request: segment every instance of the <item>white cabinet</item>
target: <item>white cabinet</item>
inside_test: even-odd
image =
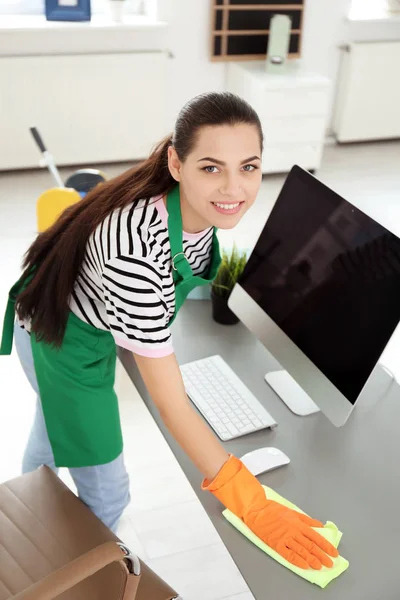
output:
[[[288,172],[295,163],[306,169],[316,169],[320,166],[323,150],[330,98],[330,80],[322,75],[302,71],[297,62],[289,63],[287,70],[281,74],[267,73],[264,61],[253,61],[255,62],[228,63],[227,90],[244,98],[257,112],[260,118],[264,134],[263,173]]]

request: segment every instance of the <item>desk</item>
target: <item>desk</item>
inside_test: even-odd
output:
[[[400,527],[398,520],[400,501],[399,457],[400,453],[400,387],[394,384],[386,398],[376,405],[356,408],[344,427],[337,429],[320,413],[300,418],[291,413],[264,381],[264,373],[277,367],[276,361],[242,324],[225,327],[212,322],[210,301],[191,300],[186,302],[172,327],[175,351],[180,363],[219,353],[232,367],[238,375],[278,422],[278,428],[255,433],[224,444],[227,450],[238,456],[261,446],[277,446],[291,458],[291,464],[259,477],[261,483],[270,486],[314,517],[335,522],[344,533],[339,551],[351,562],[348,571],[323,590],[301,579],[268,557],[246,539],[221,516],[221,504],[211,495],[200,490],[202,477],[166,429],[145,388],[130,353],[122,349],[120,358],[219,534],[257,600],[311,600],[316,599],[333,600],[398,600],[400,591],[399,552]]]

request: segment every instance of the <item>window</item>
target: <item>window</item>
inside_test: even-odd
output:
[[[44,0],[2,0],[0,7],[0,13],[7,14],[39,14],[44,12]]]
[[[18,14],[31,15],[37,15],[44,14],[44,0],[0,0],[0,14],[7,14],[14,15]],[[156,0],[126,0],[126,5],[123,11],[128,14],[146,15],[151,16],[154,14],[154,7],[156,3]],[[91,4],[92,14],[97,15],[108,14],[108,4],[107,0],[91,0]]]
[[[349,18],[353,20],[357,20],[380,19],[388,16],[388,10],[391,3],[389,0],[351,0]],[[398,1],[400,7],[400,0]]]

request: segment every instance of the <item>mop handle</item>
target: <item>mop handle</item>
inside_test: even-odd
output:
[[[42,153],[46,152],[46,148],[42,139],[36,127],[30,127],[30,130],[33,137],[40,150]]]
[[[43,159],[38,163],[42,166],[46,165],[53,176],[56,182],[57,186],[63,188],[64,184],[59,173],[52,156],[47,150],[43,141],[36,127],[30,127],[30,131],[35,141],[43,155]]]

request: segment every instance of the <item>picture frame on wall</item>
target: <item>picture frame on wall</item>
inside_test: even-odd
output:
[[[91,21],[91,9],[90,0],[45,0],[45,10],[46,20],[51,21]]]

